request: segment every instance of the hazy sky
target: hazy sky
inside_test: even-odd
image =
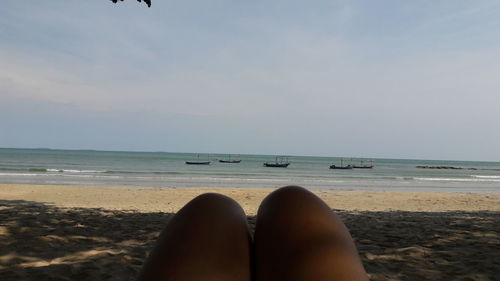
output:
[[[39,147],[81,149],[277,154],[435,159],[500,160],[500,2],[496,0],[404,1],[233,1],[180,1],[154,0],[151,8],[132,0],[116,4],[106,0],[66,0],[34,1],[2,0],[0,11],[0,147]]]

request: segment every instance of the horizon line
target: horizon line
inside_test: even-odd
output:
[[[227,154],[251,155],[260,156],[280,156],[280,154],[267,154],[245,153],[239,153],[205,152],[193,152],[173,151],[149,150],[151,151],[143,150],[116,150],[94,149],[61,148],[37,147],[0,147],[0,149],[6,149],[29,150],[48,150],[69,151],[92,152],[117,152],[140,153],[167,153],[190,154],[218,154],[222,155]],[[500,161],[484,160],[473,160],[451,159],[433,159],[411,158],[399,158],[369,157],[347,156],[329,156],[307,155],[300,155],[286,154],[290,157],[308,157],[331,158],[346,158],[369,159],[398,160],[423,161],[445,161],[468,162],[481,162],[496,163],[500,163]]]

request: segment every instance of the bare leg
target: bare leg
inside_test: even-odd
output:
[[[204,194],[197,197],[184,206],[171,220],[160,236],[156,245],[145,264],[138,280],[143,281],[213,281],[249,281],[251,277],[251,240],[244,212],[234,200],[219,194]]]
[[[259,208],[257,219],[255,237],[255,275],[257,281],[274,281],[278,280],[299,281],[363,281],[369,280],[363,267],[352,239],[347,229],[342,222],[323,201],[312,193],[300,187],[290,186],[279,189],[268,195]]]

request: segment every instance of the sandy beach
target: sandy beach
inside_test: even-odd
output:
[[[187,202],[201,193],[214,192],[225,194],[239,202],[247,213],[250,226],[254,225],[256,212],[261,200],[274,189],[251,188],[156,188],[121,186],[64,186],[13,184],[0,184],[0,274],[2,280],[133,280],[159,233],[173,214]],[[365,267],[371,280],[498,280],[500,273],[500,194],[409,192],[313,190],[333,209],[340,214],[355,240]]]

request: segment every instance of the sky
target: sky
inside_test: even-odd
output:
[[[0,147],[79,149],[256,154],[275,154],[356,157],[500,161],[500,2],[495,0],[361,1],[354,0],[270,1],[183,1],[153,0],[152,7],[130,0],[115,4],[106,0],[66,0],[34,1],[2,0],[0,11]]]

